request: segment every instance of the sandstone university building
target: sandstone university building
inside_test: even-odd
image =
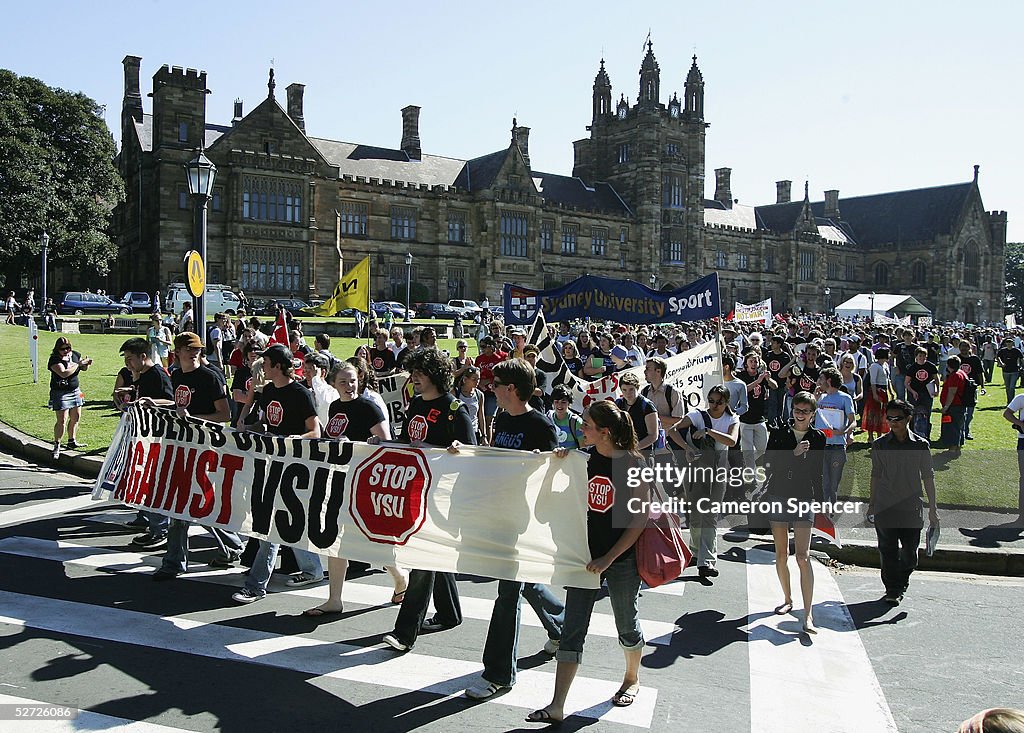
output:
[[[247,113],[236,99],[233,119],[222,125],[207,119],[207,73],[163,65],[152,78],[151,111],[146,113],[140,85],[140,57],[125,56],[121,140],[117,164],[126,183],[127,199],[114,214],[119,257],[112,279],[121,290],[155,290],[183,278],[182,257],[192,244],[192,213],[182,166],[202,145],[219,170],[209,213],[208,278],[255,296],[327,297],[338,280],[339,271],[370,255],[373,298],[404,300],[407,252],[413,254],[412,281],[426,287],[428,301],[468,298],[500,303],[503,282],[549,289],[585,273],[631,279],[667,290],[717,270],[724,304],[773,298],[776,310],[823,310],[863,291],[913,294],[941,320],[993,320],[1002,318],[1007,213],[984,211],[976,166],[965,182],[848,198],[831,189],[812,202],[806,183],[794,199],[790,181],[777,181],[774,204],[743,206],[732,197],[729,167],[715,169],[715,198],[705,200],[705,84],[695,56],[679,92],[664,93],[652,45],[648,43],[633,101],[622,92],[616,98],[602,59],[595,79],[587,136],[574,142],[573,175],[547,173],[529,157],[529,128],[513,122],[508,147],[467,160],[426,153],[419,132],[419,106],[401,109],[402,135],[395,148],[315,137],[323,122],[303,118],[303,84],[289,84],[280,102],[271,70],[267,97]],[[332,120],[330,129],[344,129],[345,120]]]

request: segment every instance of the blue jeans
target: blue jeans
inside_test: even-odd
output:
[[[914,405],[914,409],[912,420],[911,430],[919,436],[924,438],[930,440],[931,425],[930,420],[933,402],[932,397],[928,396],[918,400]]]
[[[499,580],[497,596],[490,621],[483,656],[484,671],[482,676],[486,681],[505,686],[516,684],[517,654],[520,622],[521,598],[525,596],[547,632],[549,639],[560,640],[566,607],[544,584]]]
[[[1019,372],[1010,372],[1004,371],[1003,376],[1007,403],[1013,399],[1018,380]]]
[[[148,530],[152,535],[167,533],[170,523],[170,517],[154,512],[140,510],[140,515],[144,517],[148,522]]]
[[[264,540],[258,540],[259,548],[256,554],[244,587],[255,594],[266,595],[266,588],[272,575],[280,545]],[[322,580],[324,574],[320,556],[315,553],[297,548],[292,548],[300,572],[307,573]]]
[[[880,558],[881,578],[887,594],[896,595],[904,593],[908,587],[910,575],[917,566],[918,560],[918,550],[922,528],[885,528],[875,525]]]
[[[974,414],[976,405],[968,405],[965,409],[965,414],[961,434],[961,445],[963,445],[968,435],[971,435],[970,429]]]
[[[963,436],[963,425],[965,414],[965,407],[961,405],[951,405],[947,411],[947,415],[952,419],[948,422],[941,423],[941,442],[943,447],[949,449],[961,447],[964,443]]]
[[[412,569],[410,573],[406,593],[397,617],[393,633],[400,642],[412,647],[418,637],[432,597],[435,609],[435,617],[446,626],[454,627],[462,623],[463,618],[454,574]]]
[[[891,376],[891,380],[897,399],[903,400],[907,400],[907,390],[904,375],[898,373],[894,370]]]
[[[781,420],[784,412],[784,407],[786,392],[783,388],[778,388],[770,391],[765,409],[765,416],[768,425],[773,425],[777,420]]]
[[[847,458],[845,446],[825,445],[823,468],[823,501],[828,502],[836,502],[838,495],[838,488],[840,484]]]
[[[627,651],[635,651],[643,648],[645,641],[639,622],[638,603],[641,581],[637,568],[635,554],[629,551],[615,560],[602,576],[607,581],[608,593],[615,622],[620,646]],[[559,650],[556,654],[556,661],[563,662],[582,663],[583,650],[594,606],[601,589],[582,589],[569,587],[566,593],[565,618]]]
[[[188,548],[188,528],[192,522],[178,519],[171,519],[168,528],[168,545],[162,560],[161,571],[177,574],[187,572]],[[236,558],[241,555],[244,546],[238,534],[223,529],[204,526],[217,542],[220,554],[225,558]]]

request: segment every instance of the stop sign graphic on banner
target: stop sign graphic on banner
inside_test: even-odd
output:
[[[347,414],[343,413],[338,413],[331,417],[325,429],[328,436],[332,438],[337,438],[343,435],[347,428],[349,421]]]
[[[589,508],[593,511],[601,513],[605,513],[611,509],[614,503],[615,488],[610,479],[604,476],[595,476],[589,481],[588,488],[588,498]]]
[[[353,474],[349,499],[349,512],[361,531],[373,542],[402,545],[422,527],[426,516],[426,493],[431,481],[431,474],[421,451],[388,447],[380,449],[357,466]]]
[[[406,429],[406,433],[410,441],[423,441],[426,439],[429,427],[424,415],[416,415],[410,420]]]
[[[272,400],[269,404],[266,409],[267,422],[271,425],[276,427],[281,424],[283,417],[283,408],[280,402],[276,400]]]
[[[186,407],[190,404],[191,398],[191,389],[185,385],[180,385],[175,390],[174,397],[175,395],[175,405],[182,407]]]

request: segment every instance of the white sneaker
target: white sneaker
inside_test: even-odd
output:
[[[560,646],[560,641],[556,640],[548,639],[545,643],[542,650],[545,654],[550,655],[554,655],[558,650]]]
[[[52,453],[52,457],[55,461],[59,458],[60,454],[60,443],[55,441],[53,444]]]
[[[466,697],[476,700],[485,700],[491,698],[497,694],[511,689],[511,687],[506,685],[501,685],[482,679],[477,684],[466,689],[465,693]]]
[[[411,647],[402,642],[393,634],[386,634],[382,639],[383,642],[394,650],[402,652],[408,651]]]
[[[300,572],[289,577],[286,581],[286,585],[290,587],[300,587],[320,583],[324,580],[323,576],[317,577],[311,574],[303,572]]]
[[[249,604],[261,600],[266,597],[266,593],[259,593],[244,587],[242,589],[232,595],[232,600],[241,604]]]

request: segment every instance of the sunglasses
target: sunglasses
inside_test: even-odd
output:
[[[902,415],[898,416],[886,415],[886,422],[900,422],[906,419],[906,416]]]
[[[708,403],[711,406],[720,406],[725,404],[725,401],[721,400],[710,400],[709,398]]]

